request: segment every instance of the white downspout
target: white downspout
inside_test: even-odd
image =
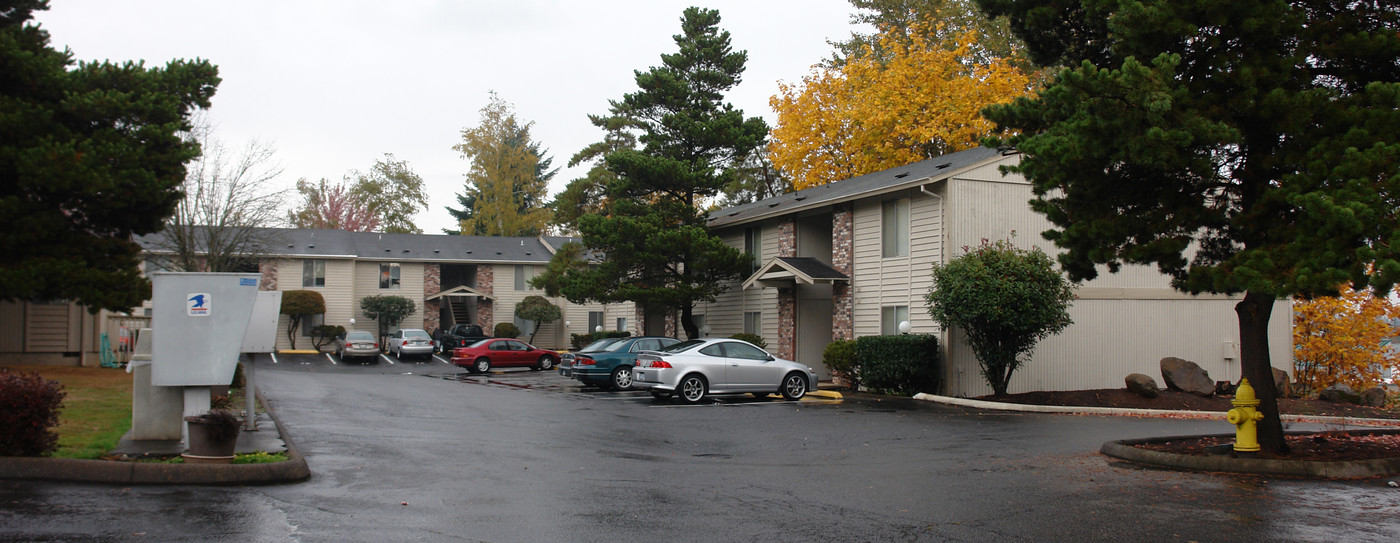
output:
[[[920,184],[919,189],[921,193],[937,199],[938,203],[940,226],[940,242],[938,262],[941,266],[946,263],[946,245],[947,235],[946,200],[943,195],[933,192],[928,189],[929,184]],[[949,346],[950,334],[945,326],[940,335],[940,341],[944,350],[943,356],[946,365],[950,370],[952,365],[949,361],[951,352]],[[963,383],[963,371],[959,368],[956,375],[956,384],[957,390],[962,391],[966,390]],[[947,379],[945,379],[945,392],[948,387]]]

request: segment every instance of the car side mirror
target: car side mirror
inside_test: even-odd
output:
[[[774,356],[770,355],[767,355],[765,360],[770,362],[776,360]]]

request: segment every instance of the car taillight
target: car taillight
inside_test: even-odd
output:
[[[596,361],[590,358],[580,356],[575,358],[574,365],[596,365]]]
[[[671,369],[672,365],[667,362],[663,360],[655,360],[653,361],[649,361],[646,363],[646,367],[658,369]]]
[[[403,340],[401,344],[401,346],[407,346],[409,343],[409,341],[407,340]]]

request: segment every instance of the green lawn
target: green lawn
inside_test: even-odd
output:
[[[57,381],[62,384],[65,394],[60,414],[58,450],[53,453],[52,457],[92,459],[100,458],[116,446],[119,440],[131,427],[132,395],[132,376],[121,369],[86,367],[31,365],[4,365],[10,370],[24,373],[37,372],[46,379]]]

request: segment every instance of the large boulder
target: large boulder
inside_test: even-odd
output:
[[[1384,407],[1386,400],[1386,394],[1385,390],[1379,387],[1373,387],[1363,391],[1360,395],[1360,404],[1373,407]]]
[[[1339,383],[1330,386],[1323,390],[1319,394],[1318,399],[1334,403],[1359,403],[1360,398],[1351,387]]]
[[[1289,397],[1291,389],[1289,376],[1287,372],[1278,368],[1272,368],[1275,389],[1277,398],[1285,398]]]
[[[1125,377],[1125,385],[1128,390],[1140,396],[1147,398],[1156,398],[1159,394],[1159,388],[1155,381],[1149,376],[1139,373],[1132,373]]]
[[[1160,360],[1160,369],[1166,385],[1169,389],[1191,393],[1204,397],[1210,397],[1214,394],[1215,384],[1206,371],[1193,362],[1173,357],[1167,357]]]

